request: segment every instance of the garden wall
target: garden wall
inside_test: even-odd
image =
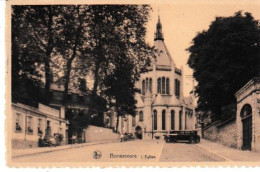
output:
[[[216,122],[207,127],[206,126],[203,130],[204,137],[203,138],[211,141],[218,142],[226,146],[232,147],[235,148],[237,147],[237,134],[236,129],[237,131],[236,122],[236,118],[232,118],[222,123],[218,122]]]

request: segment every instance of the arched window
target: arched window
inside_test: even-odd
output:
[[[161,94],[161,78],[158,78],[157,83],[157,93],[160,94]]]
[[[149,90],[151,94],[152,92],[152,78],[150,78],[149,81]]]
[[[154,117],[153,124],[154,130],[157,130],[157,112],[158,111],[154,110]]]
[[[182,130],[182,111],[180,109],[179,114],[179,130]]]
[[[139,121],[142,122],[143,122],[143,112],[141,110],[139,113]]]
[[[177,79],[175,79],[175,95],[178,97],[180,97],[180,81]]]
[[[175,130],[175,113],[173,109],[171,112],[171,130]]]
[[[165,123],[166,117],[165,110],[163,110],[162,113],[162,130],[165,130],[166,128],[166,121]]]
[[[136,124],[136,116],[132,116],[132,126],[135,126]]]
[[[162,94],[165,94],[165,77],[163,77],[162,80]]]
[[[143,80],[142,83],[142,94],[145,95],[145,80]]]
[[[145,85],[145,94],[148,89],[148,78],[146,78]]]
[[[249,104],[245,104],[242,109],[240,114],[241,118],[244,118],[248,116],[252,115],[252,108]]]
[[[169,82],[169,78],[167,78],[166,81],[166,94],[170,94],[170,89]]]

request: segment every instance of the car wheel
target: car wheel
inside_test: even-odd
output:
[[[190,137],[189,142],[191,144],[193,144],[195,141],[193,137]]]

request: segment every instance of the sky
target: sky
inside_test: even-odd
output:
[[[153,10],[151,14],[150,19],[147,25],[147,41],[153,46],[154,34],[156,29],[156,25],[158,18],[158,14],[160,15],[160,19],[162,24],[162,29],[164,36],[164,40],[167,47],[174,61],[179,68],[183,65],[184,79],[184,96],[188,96],[190,91],[192,90],[192,79],[186,77],[186,75],[192,75],[192,69],[188,68],[187,62],[189,54],[186,50],[191,44],[192,39],[200,32],[208,29],[211,22],[214,21],[215,17],[220,16],[224,17],[231,16],[236,12],[240,10],[244,12],[250,12],[254,18],[260,20],[260,3],[254,3],[250,4],[246,3],[180,3],[173,3],[169,4],[151,4]]]

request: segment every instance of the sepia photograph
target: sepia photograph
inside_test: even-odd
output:
[[[112,166],[158,166],[162,167],[200,165],[210,165],[214,166],[260,164],[260,1],[244,2],[224,1],[159,1],[122,2],[95,3],[79,2],[81,3],[46,1],[28,2],[11,0],[6,3],[6,40],[7,44],[6,57],[6,119],[5,123],[6,141],[6,158],[8,166],[19,167],[50,167],[97,166],[101,167]]]

